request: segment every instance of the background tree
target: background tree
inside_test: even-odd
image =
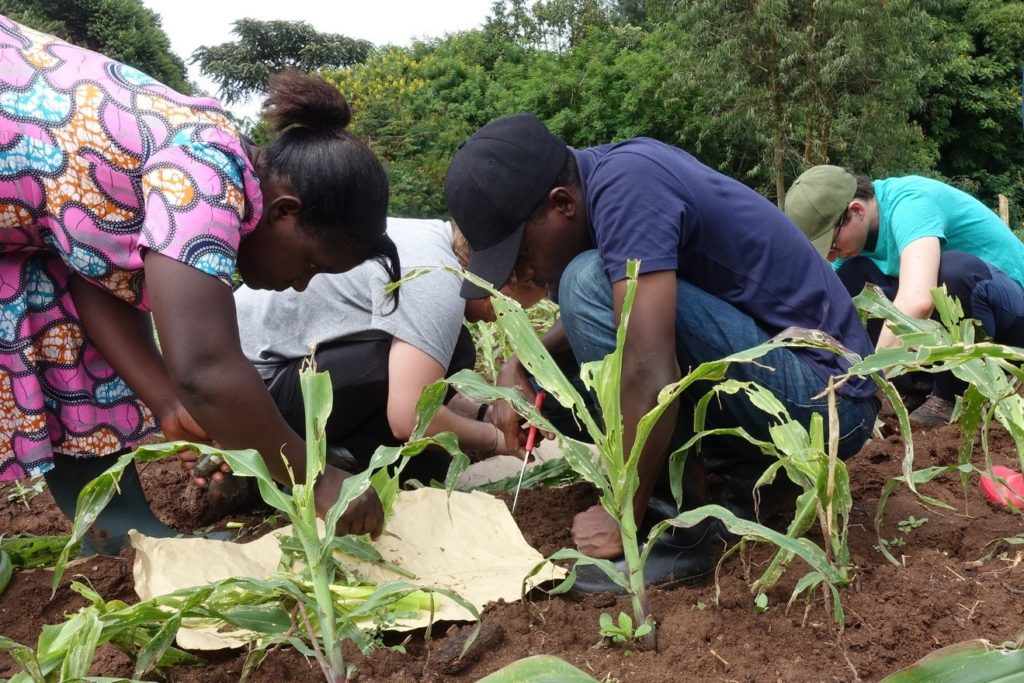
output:
[[[927,136],[937,144],[940,154],[935,170],[992,206],[996,205],[996,195],[1001,193],[1009,196],[1014,225],[1019,222],[1024,201],[1024,136],[1021,132],[1021,68],[1024,61],[1024,4],[1017,0],[946,0],[932,9],[936,37],[931,54],[932,67],[928,73],[924,97],[925,105],[919,117]]]
[[[262,21],[245,18],[234,22],[232,31],[239,40],[214,46],[201,46],[191,54],[190,63],[199,65],[201,72],[217,84],[220,97],[227,103],[238,102],[254,94],[265,93],[270,75],[285,68],[293,68],[306,72],[313,72],[325,68],[338,68],[364,62],[373,47],[371,43],[332,33],[320,33],[304,21]]]
[[[90,49],[136,68],[177,91],[187,94],[193,92],[183,61],[171,51],[169,39],[163,29],[158,15],[142,5],[141,0],[0,0],[0,13],[37,30],[55,35],[73,44]]]
[[[776,197],[781,207],[787,182],[804,166],[828,162],[850,165],[863,173],[884,175],[898,170],[904,172],[926,170],[936,158],[935,144],[927,140],[910,116],[922,107],[919,86],[928,65],[923,59],[931,36],[929,18],[916,0],[835,0],[824,2],[770,0],[754,3],[736,0],[695,0],[678,3],[674,22],[677,49],[669,53],[680,95],[692,102],[692,117],[682,123],[681,137],[699,151],[708,141],[724,156],[717,165]],[[752,144],[757,155],[747,153]]]
[[[354,104],[353,131],[366,138],[388,165],[392,183],[392,211],[409,216],[444,216],[443,179],[452,153],[461,140],[493,117],[532,110],[572,146],[580,147],[647,135],[687,149],[711,165],[782,202],[784,189],[808,165],[833,162],[874,177],[920,173],[954,182],[993,206],[998,192],[1011,196],[1012,224],[1018,224],[1024,197],[1024,138],[1020,130],[1024,5],[1020,0],[606,0],[497,0],[482,28],[400,47],[374,48],[365,41],[319,32],[305,22],[237,20],[234,42],[197,49],[190,58],[216,83],[228,104],[264,91],[270,73],[285,67],[324,73]],[[157,17],[135,0],[0,0],[0,13],[125,61],[178,89],[187,90],[182,62],[171,54]],[[266,132],[257,127],[248,132],[263,141]]]
[[[761,3],[711,2],[556,0],[531,4],[524,0],[497,2],[483,29],[375,54],[368,63],[332,72],[340,89],[354,98],[354,130],[368,137],[392,170],[394,209],[427,216],[445,212],[441,190],[446,164],[459,141],[492,117],[523,110],[535,112],[572,146],[586,146],[645,134],[687,148],[712,165],[777,198],[805,166],[826,161],[843,164],[873,176],[917,172],[940,176],[938,141],[923,131],[924,93],[939,80],[931,75],[940,56],[930,42],[938,30],[922,4],[901,0],[888,3],[889,13],[878,12],[879,0],[842,0],[814,4],[767,0]]]
[[[460,141],[492,118],[517,111],[533,111],[572,146],[584,146],[637,135],[673,136],[681,110],[677,102],[663,102],[663,89],[668,76],[663,55],[666,47],[657,36],[638,26],[621,24],[610,9],[591,1],[538,4],[529,9],[522,0],[496,3],[494,13],[482,28],[403,48],[391,47],[375,52],[364,64],[324,73],[353,102],[353,131],[365,137],[388,165],[392,186],[391,210],[398,214],[419,216],[444,215],[443,180],[452,153]]]
[[[494,71],[495,85],[491,88],[497,108],[503,113],[526,110],[534,112],[545,121],[553,131],[573,146],[580,147],[606,143],[636,136],[648,136],[675,142],[680,119],[687,114],[682,102],[664,88],[672,75],[664,56],[663,33],[651,32],[633,25],[614,25],[597,22],[579,33],[573,46],[560,53],[536,51],[523,66],[515,67],[506,63],[499,64]]]
[[[496,62],[495,49],[478,30],[446,37],[442,40],[415,44],[411,48],[388,47],[376,51],[366,62],[347,69],[323,71],[323,75],[350,100],[354,112],[352,131],[365,139],[388,166],[391,185],[390,211],[397,216],[434,217],[447,214],[442,191],[444,176],[451,153],[460,141],[497,114],[497,109],[490,105],[488,91],[492,83],[490,73],[484,64]]]
[[[483,28],[403,47],[370,50],[368,60],[324,71],[354,105],[353,130],[367,138],[389,166],[394,212],[418,216],[444,215],[443,175],[459,141],[492,118],[519,111],[533,111],[572,146],[586,146],[643,135],[680,145],[713,166],[782,203],[786,186],[807,166],[825,162],[846,165],[873,177],[919,173],[955,182],[993,206],[995,193],[1009,194],[1016,221],[1023,198],[1024,141],[1019,128],[1021,57],[1024,52],[1024,4],[1016,0],[758,0],[497,0]],[[272,52],[289,41],[268,39],[266,49]],[[251,81],[262,87],[270,66]],[[288,64],[314,71],[325,64]]]

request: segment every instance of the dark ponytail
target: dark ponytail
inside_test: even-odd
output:
[[[263,105],[262,116],[268,122],[271,132],[279,134],[265,147],[261,165],[271,176],[289,183],[302,203],[298,226],[318,239],[328,251],[350,250],[361,259],[379,262],[394,282],[400,279],[400,265],[396,247],[385,232],[389,191],[387,175],[380,161],[363,141],[345,129],[353,117],[349,104],[336,88],[318,76],[305,74],[294,70],[285,70],[270,78],[269,94]]]

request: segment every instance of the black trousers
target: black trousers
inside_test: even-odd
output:
[[[937,283],[946,285],[949,295],[959,299],[966,317],[977,319],[990,339],[996,342],[1016,346],[1024,346],[1024,291],[1004,272],[972,254],[959,251],[948,251],[941,254]],[[865,257],[857,257],[845,262],[836,272],[852,297],[859,294],[868,282],[878,285],[890,300],[894,300],[898,287],[898,278],[888,276],[882,273],[874,262]],[[950,373],[934,374],[934,393],[948,400],[961,393],[967,387]],[[867,329],[873,342],[877,342],[884,321],[878,319],[868,320]]]
[[[387,408],[391,339],[344,339],[317,347],[315,359],[318,370],[327,372],[330,376],[333,396],[333,408],[326,426],[327,445],[344,447],[354,455],[362,467],[366,467],[374,451],[381,445],[395,446],[403,443],[394,437],[387,419]],[[268,389],[284,418],[297,433],[303,436],[305,429],[304,407],[299,381],[299,375],[304,359],[298,358],[281,365],[272,378],[267,381]],[[427,485],[431,479],[443,480],[450,460],[446,450],[431,448],[411,459],[401,475],[403,479],[417,479]],[[446,376],[463,369],[472,369],[475,364],[475,350],[468,330],[462,327]],[[446,401],[455,393],[450,389]]]

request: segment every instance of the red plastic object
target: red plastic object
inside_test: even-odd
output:
[[[1024,510],[1024,474],[1003,466],[994,466],[990,474],[983,474],[979,482],[981,490],[987,499],[994,503],[1008,507],[1013,507]]]

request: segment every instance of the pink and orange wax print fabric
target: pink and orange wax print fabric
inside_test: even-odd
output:
[[[130,67],[0,17],[0,482],[42,473],[51,467],[53,452],[76,456],[106,455],[140,444],[158,428],[152,415],[98,353],[85,334],[67,287],[71,274],[85,278],[139,309],[149,310],[142,261],[151,249],[230,283],[240,240],[255,227],[263,207],[258,181],[235,130],[215,100],[183,96]]]

